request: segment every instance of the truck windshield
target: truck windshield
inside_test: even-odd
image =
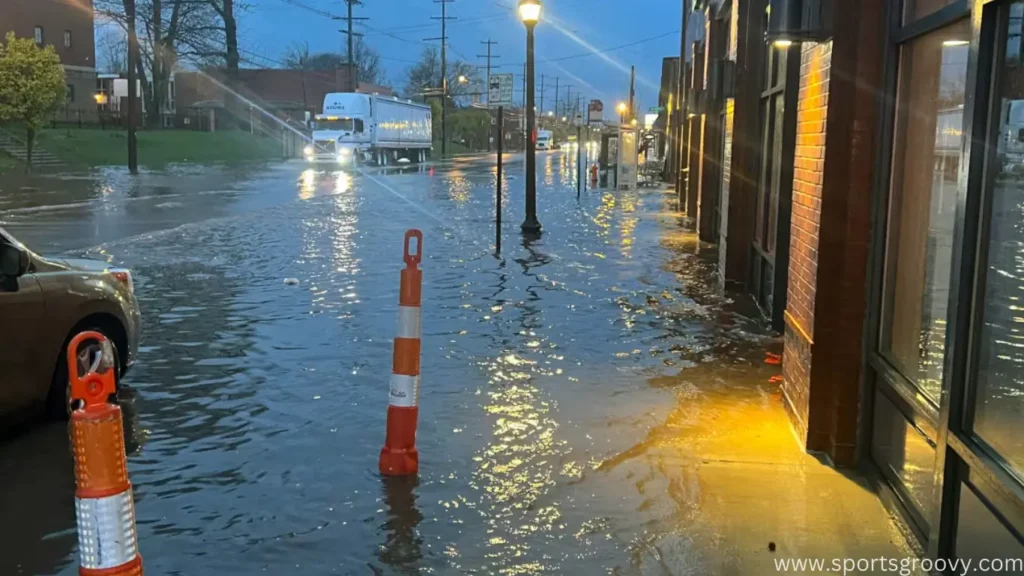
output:
[[[348,131],[363,132],[363,121],[360,119],[317,119],[314,128],[318,130],[343,131]]]

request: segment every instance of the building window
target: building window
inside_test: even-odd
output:
[[[75,100],[75,86],[70,84],[66,85],[66,98],[68,103],[73,103]]]
[[[919,37],[901,47],[899,84],[896,108],[897,120],[893,150],[891,186],[888,221],[880,353],[935,405],[939,404],[945,348],[945,333],[952,261],[958,177],[960,162],[969,47],[971,29],[969,20],[962,21]]]
[[[999,117],[998,132],[993,135],[995,156],[989,163],[992,175],[986,182],[985,196],[990,203],[987,245],[982,253],[986,259],[981,270],[978,290],[984,296],[980,301],[976,359],[976,387],[973,430],[1020,478],[1024,478],[1024,439],[1020,433],[1021,416],[1024,411],[1024,271],[1024,229],[1020,226],[1024,213],[1024,170],[1024,101],[1021,97],[1021,70],[1009,58],[1019,49],[1021,16],[1024,2],[1010,4],[1003,68],[997,68],[991,114]]]
[[[64,49],[70,49],[72,46],[72,34],[70,30],[65,30],[63,36]]]
[[[42,26],[35,26],[34,31],[34,38],[35,42],[38,46],[42,46],[44,42],[44,30]]]

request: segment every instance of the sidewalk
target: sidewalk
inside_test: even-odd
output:
[[[776,558],[899,558],[916,556],[895,520],[891,518],[861,473],[837,469],[801,451],[782,404],[776,353],[781,353],[781,340],[763,331],[759,345],[756,333],[761,331],[756,310],[744,295],[719,292],[714,276],[718,248],[699,244],[695,233],[682,229],[662,241],[684,254],[696,254],[701,266],[695,266],[691,256],[682,257],[675,265],[684,285],[699,286],[693,300],[712,309],[712,322],[721,326],[721,339],[712,352],[719,361],[702,363],[699,359],[673,376],[655,376],[646,383],[653,389],[680,389],[677,402],[665,415],[658,415],[643,441],[602,462],[599,469],[611,484],[636,484],[638,493],[637,522],[644,525],[643,533],[663,535],[638,544],[637,553],[656,558],[668,574],[774,574]],[[657,219],[685,221],[672,211],[671,191],[664,191],[666,202]],[[657,462],[649,471],[644,463]]]

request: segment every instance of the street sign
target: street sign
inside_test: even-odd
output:
[[[660,106],[656,106],[658,107],[650,107],[648,111],[649,114],[656,114],[654,115],[660,114],[660,113],[665,111],[665,108]]]
[[[583,117],[581,113],[577,113],[575,116],[574,123],[575,126],[582,126],[583,122]]]
[[[514,80],[512,74],[494,74],[490,76],[488,88],[488,103],[490,107],[507,106],[511,106],[513,102],[513,94]]]

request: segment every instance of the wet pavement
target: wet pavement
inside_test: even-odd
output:
[[[857,477],[840,475],[800,451],[782,411],[774,364],[764,359],[782,348],[747,303],[723,295],[713,276],[717,253],[701,245],[674,212],[672,195],[662,190],[589,191],[577,202],[572,158],[555,152],[538,156],[541,239],[525,241],[517,230],[523,216],[521,157],[508,157],[503,255],[493,255],[494,172],[488,160],[460,159],[428,166],[356,173],[307,171],[301,163],[233,169],[177,168],[132,179],[116,169],[81,178],[0,183],[0,222],[36,250],[103,259],[132,267],[145,323],[138,364],[125,380],[130,474],[135,488],[140,549],[150,574],[571,574],[770,574],[769,540],[785,555],[900,552],[907,550],[875,497]],[[0,574],[74,574],[76,569],[73,481],[64,425],[43,423],[0,442],[0,508],[4,521]],[[423,346],[419,439],[421,471],[417,479],[381,479],[376,466],[384,432],[403,233],[414,226],[424,231]]]

